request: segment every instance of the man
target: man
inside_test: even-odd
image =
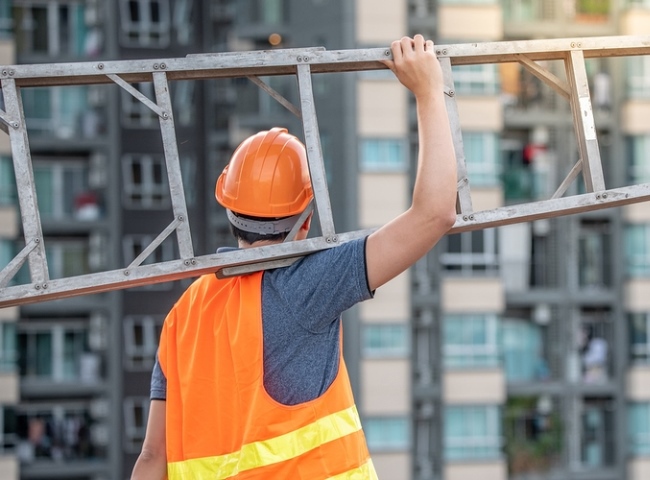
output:
[[[376,479],[360,424],[342,356],[340,313],[354,304],[370,298],[376,289],[408,268],[433,247],[455,222],[456,182],[455,158],[443,93],[442,73],[431,42],[418,35],[391,43],[393,59],[384,62],[416,97],[419,132],[418,166],[411,208],[367,237],[306,256],[291,266],[223,280],[209,274],[196,281],[175,305],[165,321],[152,386],[152,400],[143,448],[134,469],[133,479],[263,478],[268,479]],[[226,209],[241,248],[281,242],[297,221],[295,240],[306,239],[312,216],[301,216],[313,198],[303,145],[283,129],[273,129],[248,138],[238,148],[217,183],[216,198]]]

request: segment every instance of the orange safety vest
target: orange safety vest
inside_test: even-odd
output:
[[[370,458],[351,390],[348,374],[341,353],[339,360],[339,371],[331,386],[318,398],[301,404],[288,406],[279,403],[270,397],[263,385],[263,342],[261,308],[261,286],[262,272],[220,281],[213,275],[202,276],[184,293],[166,319],[160,340],[159,361],[167,379],[166,430],[168,476],[170,480],[229,479],[302,479],[309,480],[332,479],[377,479],[376,474]]]

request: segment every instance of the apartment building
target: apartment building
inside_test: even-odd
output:
[[[648,299],[650,260],[650,215],[643,205],[450,236],[409,271],[377,291],[376,298],[348,312],[345,319],[346,357],[368,441],[380,479],[556,479],[637,480],[650,476],[650,306]],[[323,46],[330,50],[384,46],[405,34],[422,33],[442,43],[644,33],[650,13],[647,0],[619,3],[603,0],[529,2],[521,0],[390,0],[375,1],[221,0],[17,0],[0,2],[0,64],[176,57],[194,53]],[[10,479],[54,478],[101,480],[128,478],[143,439],[148,408],[149,377],[163,316],[188,282],[173,283],[0,310],[0,477]],[[157,118],[148,108],[117,86],[28,88],[22,94],[52,278],[127,266],[169,222],[169,201]],[[454,67],[455,88],[475,211],[548,197],[577,159],[569,106],[516,64]],[[417,149],[413,100],[387,70],[315,75],[312,82],[336,228],[341,232],[381,225],[408,207]],[[171,83],[176,132],[197,255],[230,243],[226,219],[213,200],[213,182],[239,141],[257,130],[282,125],[301,135],[300,121],[251,82],[244,78]],[[650,58],[590,60],[588,66],[608,187],[649,181],[650,129]],[[21,243],[9,145],[0,133],[0,259],[7,263]],[[262,78],[296,105],[299,99],[294,77]],[[173,241],[157,250],[155,262],[175,257]],[[152,84],[140,83],[135,88],[153,99]],[[604,365],[588,360],[605,354]]]

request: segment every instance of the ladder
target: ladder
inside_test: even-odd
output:
[[[329,51],[319,47],[309,48],[190,55],[182,58],[53,64],[0,66],[0,79],[5,107],[0,112],[0,126],[10,138],[25,247],[0,272],[0,308],[170,281],[216,272],[224,277],[286,265],[305,255],[368,235],[372,229],[340,233],[335,231],[320,143],[318,124],[312,88],[312,75],[327,72],[350,72],[386,68],[379,60],[390,58],[390,49],[376,48]],[[443,69],[446,99],[458,166],[457,220],[450,233],[457,233],[643,202],[650,199],[650,183],[607,189],[604,177],[584,60],[591,58],[650,54],[650,35],[437,45],[435,50]],[[28,135],[21,98],[21,88],[45,86],[108,84],[116,84],[152,110],[159,118],[172,207],[170,222],[131,264],[120,269],[57,279],[50,278],[34,180]],[[247,77],[302,120],[321,236],[300,241],[200,256],[194,254],[177,147],[169,81]],[[551,197],[545,200],[482,211],[473,211],[451,65],[518,62],[569,102],[579,154],[579,159]],[[270,75],[296,75],[299,91],[299,105],[295,106],[258,77]],[[173,232],[176,237],[180,258],[159,263],[142,264]],[[538,62],[557,59],[564,63],[567,78],[561,79]],[[30,284],[9,285],[25,261],[29,266]],[[131,85],[136,82],[152,82],[156,101],[147,98]],[[581,173],[587,193],[565,196],[569,187]]]

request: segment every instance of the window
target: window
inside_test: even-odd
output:
[[[500,149],[497,134],[492,132],[462,132],[463,144],[466,161],[468,176],[471,186],[490,187],[495,187],[501,185]]]
[[[396,357],[405,357],[409,355],[408,325],[376,324],[374,325],[364,325],[364,336],[363,341],[364,355],[375,358]]]
[[[631,98],[650,98],[650,57],[646,56],[636,56],[626,59],[627,73],[626,77],[628,85],[627,86],[628,96]],[[646,6],[650,1],[646,0]]]
[[[14,2],[16,27],[15,29],[17,49],[20,54],[41,54],[54,57],[58,57],[68,55],[81,57],[95,52],[99,40],[98,32],[87,27],[85,19],[86,11],[83,1],[61,0],[48,0],[34,1],[19,0]]]
[[[634,361],[646,363],[650,362],[650,312],[644,312],[640,313],[628,313],[628,317],[630,332],[630,351],[631,359]]]
[[[145,436],[147,419],[149,414],[149,409],[150,401],[148,397],[128,397],[124,399],[124,412],[125,432],[126,440],[124,444],[125,451],[132,453],[139,453]]]
[[[91,272],[89,261],[89,255],[90,251],[88,239],[78,238],[50,238],[45,240],[45,245],[48,267],[51,278],[64,278],[87,274]]]
[[[151,235],[125,235],[122,240],[124,260],[125,265],[129,265],[155,240],[155,236]],[[165,239],[149,256],[142,261],[141,265],[148,265],[170,261],[178,258],[177,248],[173,237],[171,236]],[[143,286],[138,288],[145,290],[170,290],[173,286],[173,282],[163,282]]]
[[[63,219],[96,220],[100,217],[99,197],[89,188],[89,169],[88,162],[84,159],[57,160],[41,158],[35,158],[33,164],[33,169],[40,214],[43,219],[59,220]]]
[[[503,319],[500,326],[500,341],[505,373],[508,382],[544,380],[549,378],[549,369],[544,356],[544,341],[542,327],[528,320],[512,318],[513,319]]]
[[[452,68],[454,81],[454,88],[458,94],[475,95],[496,95],[499,90],[499,80],[497,66],[492,64],[478,64],[476,65],[471,65],[455,66]]]
[[[600,398],[586,398],[583,403],[581,415],[581,433],[580,437],[581,443],[581,463],[584,468],[597,469],[614,464],[617,446],[615,440],[615,433],[616,429],[614,421],[615,406],[613,401]]]
[[[406,141],[399,139],[361,139],[361,170],[369,172],[402,172],[407,170],[407,150]]]
[[[129,316],[124,319],[125,353],[125,368],[132,370],[150,370],[154,364],[158,347],[159,340],[164,319],[162,316]]]
[[[17,205],[17,193],[12,158],[8,156],[0,156],[0,205]]]
[[[126,206],[133,208],[162,208],[170,205],[170,200],[168,192],[168,181],[166,172],[164,155],[134,154],[125,154],[122,161],[124,182],[123,198]]]
[[[650,455],[650,403],[631,403],[628,407],[628,434],[630,451],[633,455],[642,456],[646,456]]]
[[[444,354],[445,367],[458,368],[495,367],[499,365],[498,331],[498,317],[492,314],[474,315],[450,315],[445,315],[443,324]]]
[[[90,405],[86,402],[72,402],[42,405],[23,403],[16,408],[15,416],[16,430],[21,448],[16,451],[17,458],[23,462],[31,462],[35,460],[48,460],[50,464],[55,462],[63,462],[67,464],[84,459],[97,458],[105,458],[106,450],[100,438],[104,433],[105,427],[92,419]]]
[[[177,126],[190,126],[194,123],[195,109],[195,100],[196,82],[192,81],[173,81],[170,87],[174,112],[174,121]]]
[[[450,235],[446,236],[446,251],[441,255],[440,259],[444,268],[449,271],[457,271],[463,273],[470,274],[480,272],[496,272],[498,268],[496,229],[486,229],[482,230]]]
[[[368,447],[371,451],[392,450],[408,450],[410,446],[410,436],[409,419],[405,418],[387,417],[383,418],[379,417],[371,417],[364,420],[364,431],[367,439]]]
[[[650,183],[650,163],[646,161],[650,156],[650,135],[638,135],[636,136],[631,136],[627,138],[628,164],[628,176],[631,182],[635,184],[646,183]],[[650,67],[648,71],[650,75]]]
[[[80,320],[56,321],[58,322],[27,322],[18,324],[17,342],[20,376],[26,379],[48,380],[57,382],[74,381],[96,382],[99,378],[98,363],[98,358],[87,350],[88,330],[87,324]]]
[[[611,285],[611,280],[610,263],[611,257],[609,253],[611,251],[610,244],[610,225],[608,221],[589,220],[582,220],[580,227],[578,242],[579,254],[578,270],[579,282],[580,287],[585,288],[601,288]]]
[[[237,16],[243,23],[261,23],[270,26],[279,26],[288,21],[287,8],[285,4],[285,0],[241,0],[236,2],[237,8]]]
[[[509,21],[529,21],[546,19],[550,19],[552,12],[547,11],[550,10],[535,0],[505,0],[503,4],[504,18]]]
[[[446,460],[491,459],[499,458],[501,454],[501,416],[498,406],[446,406],[444,410],[444,455]]]
[[[18,442],[18,437],[16,433],[17,425],[15,412],[12,408],[4,406],[0,406],[0,455],[14,452]]]
[[[627,274],[633,277],[650,277],[650,224],[634,224],[625,226],[624,234],[624,238],[626,257],[626,270]]]
[[[12,0],[0,0],[0,38],[11,38],[13,34],[13,27],[12,4]]]
[[[16,362],[18,357],[16,343],[16,323],[9,321],[2,321],[0,324],[0,373],[5,372],[14,372],[16,369]]]
[[[173,27],[176,33],[176,38],[179,45],[188,45],[191,43],[193,30],[191,21],[193,6],[193,0],[175,0],[172,2],[173,6],[173,13],[172,17]]]
[[[25,116],[26,125],[30,134],[43,135],[52,135],[58,138],[69,139],[81,136],[83,121],[90,111],[88,105],[88,88],[84,86],[66,87],[26,88],[21,91]]]
[[[122,116],[124,127],[157,127],[159,124],[158,117],[155,112],[124,89],[121,92]],[[132,86],[141,93],[155,103],[154,87],[151,82],[134,83]]]
[[[170,7],[169,0],[120,0],[121,31],[122,31],[121,39],[126,46],[161,48],[169,46],[170,42]]]

